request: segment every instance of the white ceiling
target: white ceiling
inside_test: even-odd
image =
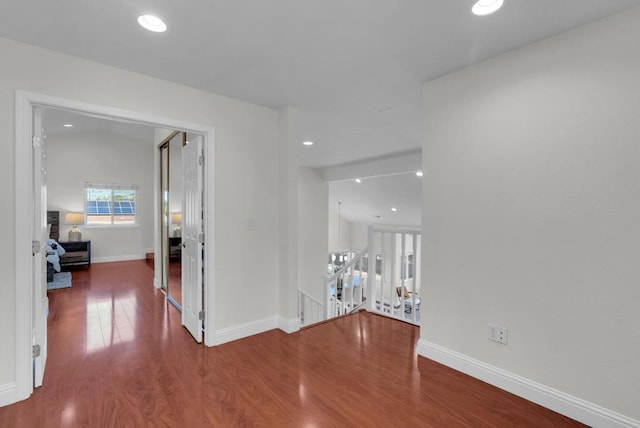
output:
[[[334,212],[338,213],[338,204],[340,201],[340,216],[346,220],[357,223],[405,226],[419,226],[421,222],[421,187],[422,179],[412,172],[403,174],[362,179],[360,184],[352,180],[329,183],[329,208]],[[391,208],[396,208],[395,213]]]
[[[469,12],[474,0],[257,0],[250,1],[192,0],[185,2],[170,0],[81,0],[1,0],[0,5],[0,36],[24,42],[274,108],[290,105],[300,108],[301,139],[316,142],[312,148],[300,147],[298,158],[300,165],[324,168],[367,158],[376,158],[420,149],[421,84],[448,73],[638,4],[639,0],[505,0],[504,8],[492,15],[478,18]],[[160,34],[149,33],[138,26],[135,18],[144,13],[156,14],[167,22],[168,32]]]
[[[131,139],[149,143],[154,143],[154,128],[150,126],[105,119],[62,110],[52,109],[46,109],[43,115],[43,127],[45,134],[51,136],[55,135],[74,134],[101,133],[111,133],[121,135]],[[71,124],[74,126],[70,128],[65,127],[64,124]]]

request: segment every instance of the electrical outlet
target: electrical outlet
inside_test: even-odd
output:
[[[495,325],[489,323],[488,334],[488,339],[500,343],[507,345],[508,341],[508,329]]]

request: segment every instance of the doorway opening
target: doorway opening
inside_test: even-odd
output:
[[[33,226],[41,220],[41,212],[46,210],[46,185],[37,185],[38,165],[33,162],[36,157],[34,150],[46,141],[40,133],[41,129],[35,109],[56,109],[119,122],[133,123],[166,129],[181,129],[194,135],[194,139],[201,148],[197,156],[213,158],[213,128],[153,116],[22,91],[17,91],[16,96],[16,195],[24,195],[16,200],[16,400],[26,399],[33,391],[34,385],[41,384],[46,362],[46,352],[42,353],[42,348],[46,348],[47,301],[45,276],[38,274],[43,265],[44,254],[38,249],[46,237],[42,229]],[[197,190],[201,197],[196,202],[199,214],[190,216],[192,224],[195,218],[200,219],[199,226],[191,227],[199,232],[194,235],[199,248],[191,250],[201,258],[204,253],[208,259],[201,264],[195,277],[198,281],[191,295],[200,296],[199,307],[190,307],[191,314],[198,320],[195,335],[192,327],[186,327],[198,342],[204,337],[205,346],[213,346],[213,317],[208,317],[206,325],[201,321],[203,313],[212,306],[213,282],[210,273],[213,269],[213,248],[205,238],[213,237],[213,161],[207,163],[207,168],[199,169],[201,183],[208,179],[207,193],[203,192],[202,186]],[[154,249],[158,254],[160,238],[154,238]],[[160,212],[158,211],[154,222],[159,224]],[[186,326],[184,310],[182,324]],[[212,251],[201,251],[206,246]],[[34,201],[40,201],[39,207]]]

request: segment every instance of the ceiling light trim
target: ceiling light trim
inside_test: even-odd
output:
[[[137,20],[140,26],[144,28],[149,31],[159,33],[167,31],[167,26],[164,21],[160,18],[156,16],[147,14],[143,14],[138,17]]]
[[[486,16],[491,14],[495,12],[501,8],[504,4],[504,0],[479,0],[472,6],[472,13],[478,16]]]

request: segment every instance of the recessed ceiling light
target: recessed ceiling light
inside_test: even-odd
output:
[[[74,125],[70,123],[65,123],[67,124],[63,124],[63,127],[70,128],[74,126]]]
[[[159,18],[155,16],[151,15],[142,15],[138,17],[138,23],[144,28],[150,31],[155,32],[166,32],[167,28],[166,24]]]
[[[483,16],[488,15],[493,13],[499,9],[503,6],[504,0],[479,0],[472,6],[472,11],[475,15],[479,16]]]
[[[355,180],[356,183],[360,183],[363,181],[361,179],[357,178]]]
[[[311,146],[315,144],[311,141],[304,141],[303,144],[305,146]]]
[[[391,211],[396,212],[397,212],[397,208],[393,207],[392,206]]]
[[[416,176],[421,177],[423,176],[423,172],[421,171],[417,171],[416,174]]]

